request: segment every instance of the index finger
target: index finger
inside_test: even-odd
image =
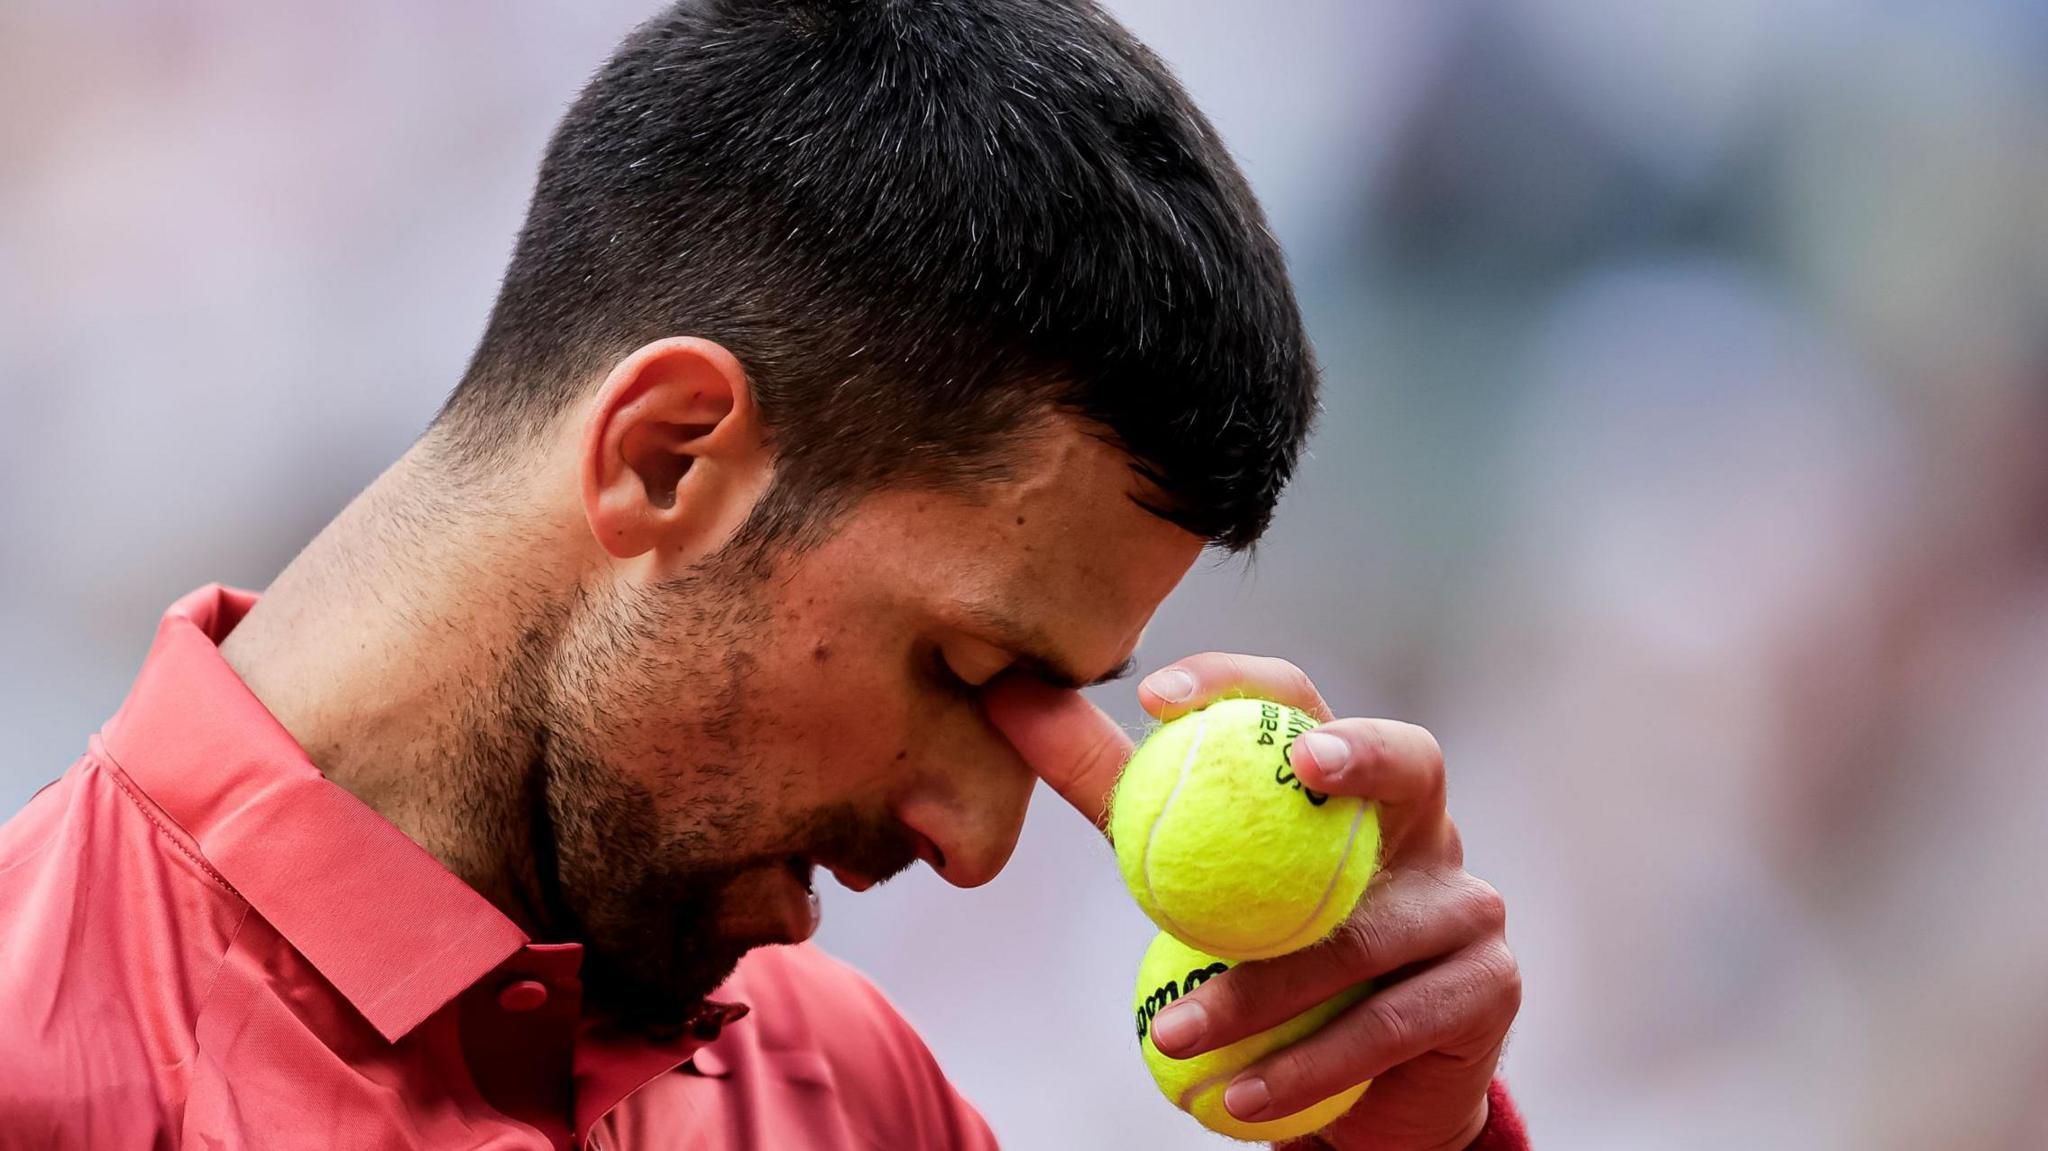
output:
[[[1076,690],[1054,686],[1027,674],[1013,673],[999,678],[983,692],[982,702],[989,719],[1017,750],[1030,769],[1071,805],[1106,832],[1109,797],[1134,745],[1119,725]]]
[[[1307,675],[1295,664],[1277,657],[1218,652],[1206,652],[1181,659],[1147,676],[1139,686],[1140,703],[1161,722],[1195,711],[1218,699],[1248,696],[1271,700],[1297,708],[1326,723],[1335,716]]]

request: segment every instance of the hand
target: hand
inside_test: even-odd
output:
[[[1503,899],[1492,887],[1465,872],[1460,837],[1446,810],[1442,755],[1433,735],[1419,727],[1390,720],[1336,719],[1307,677],[1290,663],[1272,658],[1212,653],[1187,658],[1147,677],[1138,694],[1145,709],[1164,721],[1229,696],[1256,696],[1294,705],[1322,721],[1292,747],[1292,765],[1304,784],[1330,794],[1361,797],[1379,804],[1383,865],[1353,915],[1322,943],[1287,956],[1240,964],[1157,1015],[1151,1032],[1162,1053],[1183,1059],[1228,1044],[1284,1021],[1356,984],[1378,979],[1378,989],[1311,1036],[1251,1064],[1226,1088],[1225,1107],[1250,1121],[1289,1113],[1370,1078],[1374,1084],[1351,1111],[1318,1135],[1338,1150],[1463,1151],[1487,1123],[1486,1093],[1522,995],[1519,969],[1505,941]],[[984,699],[988,715],[1040,777],[1099,827],[1106,826],[1107,799],[1133,745],[1117,725],[1078,693],[1015,674],[993,683]]]

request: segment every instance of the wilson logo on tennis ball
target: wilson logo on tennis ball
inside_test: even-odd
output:
[[[1241,1140],[1271,1142],[1302,1136],[1325,1126],[1350,1109],[1367,1088],[1361,1083],[1283,1117],[1256,1122],[1241,1120],[1229,1113],[1222,1099],[1227,1085],[1242,1069],[1271,1052],[1304,1039],[1370,991],[1367,985],[1351,988],[1272,1028],[1217,1049],[1182,1060],[1163,1055],[1150,1038],[1150,1026],[1158,1012],[1229,968],[1226,960],[1188,946],[1165,933],[1156,936],[1141,961],[1132,997],[1142,1055],[1158,1087],[1169,1101],[1211,1129]]]
[[[1148,1036],[1151,1021],[1159,1012],[1185,994],[1189,994],[1209,979],[1228,970],[1228,964],[1219,961],[1190,970],[1178,980],[1168,979],[1153,990],[1137,1005],[1135,1010],[1137,1037],[1142,1045]]]

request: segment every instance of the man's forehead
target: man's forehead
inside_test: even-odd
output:
[[[925,610],[1008,651],[1053,683],[1084,685],[1121,673],[1153,613],[1200,553],[1204,541],[1142,507],[1135,498],[1140,486],[1126,453],[1086,433],[1075,421],[1062,419],[1040,430],[1018,456],[1009,477],[966,492],[930,488],[885,490],[865,500],[858,524],[839,535],[833,566],[850,579],[877,579],[924,602]]]
[[[1047,680],[1076,688],[1126,675],[1142,632],[1156,609],[1202,551],[1204,541],[1147,510],[1138,500],[1142,484],[1125,452],[1069,422],[1024,463],[1027,469],[996,504],[1001,546],[985,557],[984,577],[958,586],[961,608],[993,639],[1022,658]]]

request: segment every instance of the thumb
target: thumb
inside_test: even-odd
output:
[[[1134,748],[1131,740],[1111,718],[1076,690],[1057,687],[1025,674],[1007,674],[986,688],[982,703],[991,722],[1007,738],[1034,773],[1098,827],[1106,830],[1108,801],[1122,767]]]

